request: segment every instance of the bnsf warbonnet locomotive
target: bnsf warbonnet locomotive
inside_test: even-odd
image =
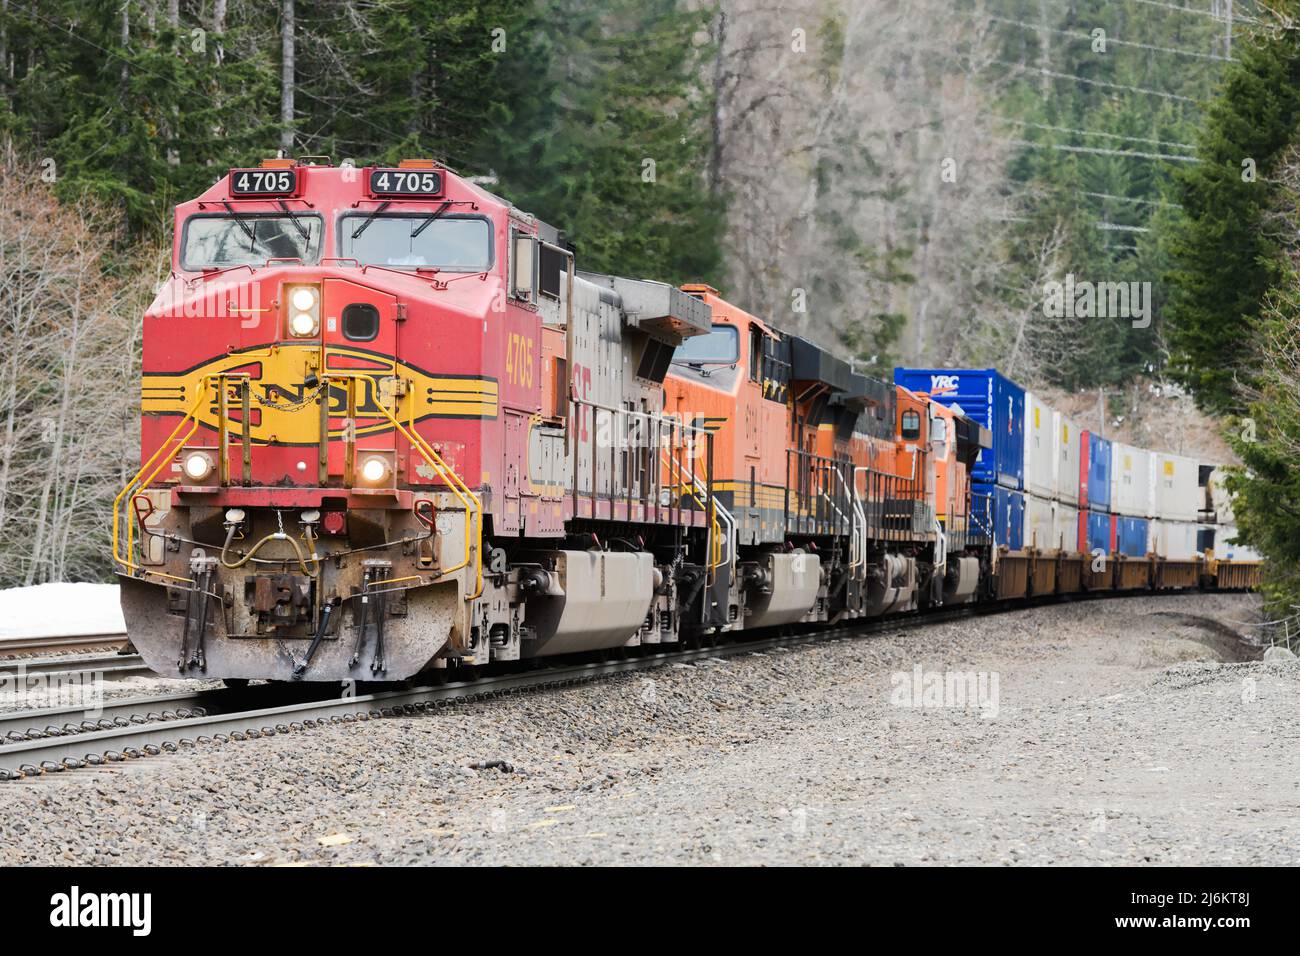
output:
[[[173,275],[144,318],[142,467],[116,500],[113,539],[130,639],[158,672],[229,679],[401,680],[432,669],[698,639],[702,634],[820,624],[955,604],[1089,590],[1252,585],[1257,566],[1213,520],[1230,516],[1210,469],[1089,436],[993,371],[898,370],[895,384],[871,380],[824,350],[724,301],[713,289],[582,273],[555,230],[432,161],[361,169],[281,161],[231,171],[201,197],[176,208]]]

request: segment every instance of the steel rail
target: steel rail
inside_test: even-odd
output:
[[[144,698],[107,705],[102,719],[119,720],[124,724],[104,729],[39,737],[0,745],[0,779],[16,779],[162,753],[216,740],[257,738],[321,726],[424,712],[455,703],[572,686],[615,675],[654,669],[668,664],[762,652],[767,650],[936,622],[936,618],[967,616],[975,609],[966,607],[941,613],[855,622],[832,630],[680,649],[627,658],[561,666],[351,697],[338,697],[249,710],[144,721],[131,721],[144,706],[157,713],[161,704],[196,699],[198,695]],[[39,710],[24,713],[26,724],[40,718]],[[0,718],[0,730],[17,719],[12,717]],[[219,701],[230,691],[211,691]],[[52,730],[61,729],[56,722],[49,721]]]
[[[1016,609],[1030,609],[1062,601],[1061,595],[942,608],[854,621],[827,629],[708,644],[617,659],[559,665],[439,684],[346,697],[316,698],[304,702],[134,723],[126,712],[148,706],[155,713],[160,703],[177,701],[188,696],[140,698],[108,704],[104,710],[126,718],[126,726],[24,740],[0,746],[0,780],[16,780],[62,770],[123,761],[215,741],[255,739],[328,725],[427,712],[459,703],[574,686],[616,675],[651,670],[670,664],[756,653],[842,639],[853,639]],[[1103,600],[1117,598],[1163,596],[1147,591],[1072,594],[1066,600]],[[219,708],[231,702],[231,695],[262,689],[251,688],[244,691],[220,690],[206,692]],[[281,685],[268,685],[267,692],[283,689]],[[23,715],[30,721],[40,710]]]
[[[0,638],[0,664],[9,659],[19,659],[39,653],[50,654],[65,650],[82,652],[89,651],[106,650],[126,646],[127,634],[96,634],[48,637]]]
[[[45,679],[66,678],[81,674],[93,673],[108,677],[119,677],[142,673],[155,673],[137,653],[123,654],[114,652],[94,655],[73,655],[0,661],[0,676],[20,671],[27,676],[40,676]]]

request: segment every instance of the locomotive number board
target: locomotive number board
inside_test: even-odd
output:
[[[372,196],[407,196],[411,197],[436,196],[442,193],[443,183],[441,174],[430,170],[383,168],[373,168],[369,174],[369,191]]]
[[[235,196],[291,196],[296,194],[298,183],[298,171],[292,168],[282,169],[232,169],[230,174],[231,194]]]

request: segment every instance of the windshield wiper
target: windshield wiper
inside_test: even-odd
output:
[[[253,230],[243,218],[234,210],[229,201],[223,201],[223,205],[229,213],[232,218],[240,227],[246,236],[250,241],[250,251],[256,244],[256,238]]]
[[[300,220],[290,209],[285,201],[281,200],[279,206],[291,221],[304,240],[310,242],[310,235],[308,229],[302,224]]]
[[[391,205],[391,201],[384,201],[363,221],[351,235],[352,240],[357,239],[375,220],[384,211]]]
[[[452,201],[445,201],[436,211],[429,216],[416,228],[411,233],[409,237],[412,240],[416,238],[430,225],[441,217],[452,205]]]

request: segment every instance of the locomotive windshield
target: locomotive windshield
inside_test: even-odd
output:
[[[185,270],[217,269],[246,265],[260,265],[274,258],[299,259],[304,264],[313,264],[320,258],[322,222],[319,216],[296,214],[292,216],[241,214],[191,217],[185,224],[181,263]]]
[[[435,268],[446,271],[467,272],[487,271],[492,261],[491,228],[487,220],[475,217],[436,217],[432,215],[398,216],[348,215],[342,219],[340,229],[339,257],[355,259],[363,265],[378,265],[396,268]]]
[[[738,332],[735,326],[724,324],[714,324],[710,333],[689,338],[680,346],[676,348],[673,359],[674,363],[693,365],[731,365],[739,360]]]

